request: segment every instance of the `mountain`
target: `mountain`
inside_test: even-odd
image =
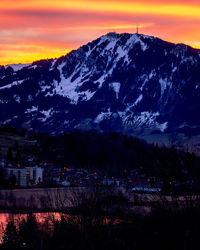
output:
[[[194,49],[183,44],[173,44],[154,37],[138,34],[126,34],[109,33],[58,59],[43,60],[24,65],[14,65],[0,66],[0,123],[13,126],[49,132],[54,134],[75,129],[95,129],[107,131],[112,130],[131,133],[137,130],[158,130],[162,132],[187,128],[200,129],[200,50]]]

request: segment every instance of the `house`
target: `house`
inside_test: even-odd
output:
[[[61,172],[52,172],[51,175],[51,180],[55,183],[59,183],[61,179]]]
[[[104,178],[102,182],[104,186],[120,186],[120,180],[119,179],[111,178]]]
[[[0,167],[4,168],[6,165],[6,158],[2,155],[0,155]]]
[[[153,187],[155,188],[147,187],[134,187],[133,186],[132,191],[136,192],[140,192],[153,193],[160,193],[161,192],[161,188],[157,188]]]
[[[11,167],[5,168],[6,175],[6,179],[10,179],[13,176],[15,176],[16,180],[16,185],[20,187],[26,187],[34,185],[34,184],[38,184],[43,182],[43,168],[34,166],[36,167]]]
[[[62,186],[70,186],[72,184],[68,181],[65,180],[60,183]]]
[[[62,168],[63,167],[52,164],[49,163],[44,165],[44,182],[48,184],[49,183],[58,183],[61,179],[62,172]]]
[[[148,181],[142,176],[134,179],[133,178],[133,183],[132,183],[134,187],[149,187],[150,185]]]

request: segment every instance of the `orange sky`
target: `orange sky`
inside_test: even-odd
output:
[[[43,58],[51,58],[58,57],[67,53],[72,49],[76,49],[81,45],[86,43],[110,31],[135,33],[136,25],[138,22],[140,33],[156,36],[169,41],[186,43],[192,46],[200,48],[200,34],[199,30],[200,22],[200,0],[141,0],[139,1],[129,0],[49,0],[0,0],[0,64],[22,63],[29,62]]]

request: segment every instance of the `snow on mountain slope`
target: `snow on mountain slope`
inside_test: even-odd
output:
[[[14,65],[0,66],[0,124],[9,123],[13,126],[20,126],[53,133],[58,133],[76,128],[87,129],[113,130],[127,132],[131,132],[137,129],[157,129],[163,132],[169,129],[177,129],[183,124],[195,127],[200,126],[200,73],[200,51],[183,44],[172,44],[157,38],[139,34],[126,34],[109,33],[58,59],[44,60],[25,65]]]
[[[10,67],[12,68],[14,72],[18,71],[24,68],[25,67],[27,67],[31,65],[32,64],[13,64],[9,65],[6,65],[5,68],[6,70],[9,66]]]

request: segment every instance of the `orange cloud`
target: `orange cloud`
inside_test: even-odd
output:
[[[199,48],[200,40],[199,28],[200,22],[200,4],[199,0],[162,0],[142,0],[138,1],[126,0],[73,0],[56,0],[0,0],[0,64],[23,62],[28,62],[39,59],[57,57],[66,53],[72,49],[76,49],[81,45],[86,43],[110,31],[135,33],[137,22],[139,25],[139,29],[141,33],[157,36],[176,43],[183,42]]]
[[[31,62],[45,58],[55,58],[59,56],[64,55],[70,52],[72,50],[70,49],[66,49],[53,47],[49,45],[42,46],[34,45],[20,44],[15,45],[11,44],[9,44],[5,46],[0,46],[0,50],[4,53],[0,53],[1,63],[3,65],[18,63],[27,63]]]
[[[138,14],[147,14],[151,13],[155,15],[170,15],[181,16],[200,19],[200,5],[195,2],[194,1],[192,5],[188,0],[181,3],[175,1],[175,4],[171,1],[157,2],[159,1],[114,1],[116,2],[101,0],[103,1],[83,0],[73,0],[75,1],[67,0],[60,0],[56,1],[52,0],[44,1],[38,0],[30,1],[32,0],[21,1],[3,0],[0,4],[1,9],[7,9],[8,3],[9,1],[12,2],[11,9],[29,9],[33,8],[44,9],[63,9],[80,11],[103,12],[117,13]]]

